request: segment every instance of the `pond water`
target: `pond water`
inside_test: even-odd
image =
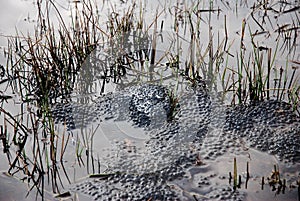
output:
[[[54,122],[54,137],[56,152],[52,150],[50,134],[41,128],[49,122],[38,123],[38,104],[25,101],[21,93],[15,91],[18,87],[5,81],[1,82],[1,95],[10,97],[3,100],[1,106],[1,127],[0,200],[91,200],[289,200],[299,200],[300,164],[300,150],[297,144],[300,140],[299,101],[294,106],[295,112],[286,104],[270,103],[253,105],[248,102],[249,94],[242,98],[246,106],[228,106],[233,102],[237,103],[239,99],[235,92],[239,72],[245,78],[250,74],[257,77],[261,71],[265,84],[270,80],[270,86],[267,90],[271,98],[280,102],[289,102],[288,90],[277,90],[289,86],[299,99],[299,49],[300,3],[296,1],[237,1],[233,2],[221,0],[211,1],[103,1],[96,1],[100,29],[109,31],[109,18],[121,24],[121,16],[132,15],[133,24],[143,23],[143,30],[133,30],[114,36],[113,42],[105,37],[82,64],[72,85],[72,91],[67,98],[58,97],[51,105]],[[0,11],[1,15],[0,40],[0,64],[6,68],[9,48],[7,42],[10,37],[33,35],[38,26],[38,4],[44,1],[2,1]],[[50,20],[56,25],[60,24],[60,16],[69,27],[76,12],[84,8],[82,1],[54,1],[55,8],[51,3]],[[191,86],[192,66],[199,75],[197,88]],[[171,100],[178,101],[170,119]],[[267,80],[268,62],[272,63],[270,67],[271,74]],[[250,83],[246,78],[241,84],[246,88]],[[17,154],[26,138],[22,154]],[[21,135],[24,129],[29,135]],[[41,137],[36,137],[35,128]],[[174,93],[174,99],[168,99]],[[10,147],[8,153],[6,142]],[[282,68],[283,79],[280,74]]]

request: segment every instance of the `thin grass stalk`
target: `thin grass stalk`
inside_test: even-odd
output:
[[[157,34],[157,18],[158,16],[156,12],[156,17],[154,23],[154,28],[153,32],[152,45],[151,52],[150,65],[154,65],[155,61],[156,50]]]
[[[63,136],[62,143],[61,151],[60,162],[64,161],[63,160],[63,157],[65,153],[67,147],[70,137],[70,133],[68,133],[67,139],[65,143],[64,144],[65,139],[64,141],[65,137],[65,132],[63,132]]]
[[[262,82],[263,78],[263,53],[261,53],[261,56],[259,58],[259,62],[257,66],[258,68],[258,78],[257,82],[258,88],[257,87],[258,91],[257,94],[260,95],[260,100],[263,100],[264,99],[263,88],[264,90],[263,84],[263,80]]]
[[[237,165],[236,158],[234,158],[234,171],[233,176],[234,186],[234,190],[236,190],[238,184],[237,181]]]
[[[268,65],[267,70],[267,91],[266,89],[267,93],[267,100],[271,99],[270,98],[269,92],[270,88],[270,80],[271,74],[270,76],[271,66],[272,48],[269,48],[268,51],[268,62],[267,67]]]
[[[286,62],[286,66],[284,75],[283,88],[281,91],[280,100],[283,100],[283,94],[285,93],[287,81],[288,77],[287,79],[287,73],[288,63],[288,59]]]
[[[277,91],[277,100],[281,100],[279,98],[279,94],[281,93],[279,93],[281,85],[283,70],[282,66],[281,68],[280,66],[280,72],[278,84],[279,85]]]
[[[291,89],[294,78],[296,71],[298,68],[294,66],[292,67],[293,71],[288,87],[288,89]]]
[[[71,181],[68,174],[66,170],[63,162],[60,162],[61,166],[60,166],[62,169],[66,178],[67,178],[68,183],[71,184]]]
[[[240,104],[242,103],[242,70],[244,66],[244,55],[243,51],[244,47],[244,41],[245,29],[246,21],[247,20],[243,19],[242,24],[241,34],[240,49],[240,62],[238,66],[238,87],[237,92],[239,105]]]
[[[247,160],[246,173],[246,177],[245,188],[246,190],[248,186],[248,182],[250,178],[249,167],[249,163]]]
[[[224,15],[224,26],[225,38],[225,42],[223,50],[225,53],[226,50],[228,38],[227,24],[226,15]]]
[[[298,96],[300,87],[299,88],[299,85],[297,89],[297,85],[296,83],[293,87],[292,84],[294,79],[295,73],[298,68],[294,66],[292,66],[293,71],[292,76],[290,80],[289,86],[288,89],[288,98],[290,105],[291,103],[293,107],[293,111],[297,111],[299,114],[299,111],[297,109],[297,105],[298,105],[300,101],[300,97]],[[299,77],[297,77],[295,81],[299,80]]]

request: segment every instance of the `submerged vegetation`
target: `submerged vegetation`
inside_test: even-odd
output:
[[[36,0],[36,6],[38,13],[37,24],[33,34],[18,33],[8,38],[8,49],[4,51],[7,59],[6,67],[1,66],[1,86],[6,84],[13,94],[17,94],[21,104],[20,110],[17,115],[10,113],[4,106],[13,96],[1,91],[0,99],[2,103],[0,110],[3,121],[0,126],[0,137],[9,166],[8,173],[17,176],[31,184],[30,191],[36,189],[37,195],[43,197],[46,183],[51,183],[53,193],[62,193],[64,185],[61,176],[65,175],[67,182],[72,183],[64,167],[64,156],[72,138],[75,142],[76,165],[85,167],[88,174],[100,174],[100,161],[93,154],[93,137],[97,129],[91,130],[83,130],[77,135],[56,128],[51,111],[52,104],[72,102],[73,94],[87,96],[75,98],[84,103],[88,102],[89,95],[96,92],[105,93],[108,82],[121,83],[128,86],[143,82],[153,82],[168,83],[170,90],[169,97],[172,107],[167,120],[172,121],[178,113],[178,97],[180,93],[179,86],[183,78],[189,82],[191,87],[200,85],[222,101],[233,105],[272,99],[290,102],[296,114],[300,114],[299,56],[297,46],[300,23],[298,14],[299,6],[282,1],[272,4],[268,1],[257,1],[252,5],[245,5],[247,1],[236,1],[236,3],[250,8],[250,14],[240,22],[240,28],[237,34],[239,38],[231,39],[229,35],[233,33],[228,27],[229,22],[226,12],[215,5],[213,1],[193,1],[189,3],[180,1],[158,8],[152,20],[145,17],[142,0],[135,2],[126,7],[123,13],[113,5],[107,6],[111,9],[104,24],[98,12],[101,3],[88,0],[72,2],[71,19],[64,19],[58,6],[54,1],[46,1]],[[273,25],[268,16],[270,12],[278,19],[283,15],[295,15],[290,23]],[[283,190],[286,181],[279,179],[275,167],[274,174],[268,183],[276,181],[274,185]],[[238,6],[225,1],[219,1],[224,9],[233,10],[235,15],[239,14]],[[213,24],[215,20],[224,20],[223,30],[216,30]],[[239,185],[235,160],[233,177],[234,189]],[[262,42],[264,38],[274,38],[275,49]],[[286,66],[279,65],[275,60],[282,56]],[[167,21],[172,23],[170,31],[164,31]],[[166,14],[172,17],[164,20],[161,16]],[[236,39],[240,45],[234,45]],[[56,16],[55,20],[50,16]]]

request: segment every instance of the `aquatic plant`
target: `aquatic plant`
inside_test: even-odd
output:
[[[155,74],[162,83],[170,78],[176,77],[175,84],[170,85],[169,94],[170,107],[167,120],[173,122],[180,108],[178,104],[180,76],[189,82],[192,87],[199,85],[204,86],[210,93],[214,93],[223,101],[229,100],[232,105],[273,99],[290,101],[295,111],[299,110],[300,96],[299,78],[297,75],[299,62],[286,57],[286,66],[277,66],[274,59],[287,50],[291,55],[296,54],[297,32],[299,25],[299,18],[294,18],[291,24],[277,25],[277,44],[275,50],[262,45],[255,39],[266,31],[264,27],[268,20],[257,18],[256,13],[276,10],[269,3],[260,1],[254,4],[248,19],[241,21],[239,49],[233,50],[233,41],[229,41],[226,14],[224,18],[224,29],[216,32],[213,26],[213,17],[218,17],[223,10],[215,8],[213,0],[208,5],[201,1],[179,3],[179,1],[169,8],[165,7],[155,13],[154,20],[150,21],[144,17],[142,1],[139,5],[135,2],[122,13],[118,13],[117,8],[111,5],[105,29],[100,22],[97,12],[97,5],[93,1],[85,0],[81,2],[75,1],[70,24],[65,22],[55,2],[37,0],[38,17],[36,29],[32,35],[26,35],[17,32],[15,37],[9,38],[7,54],[7,78],[1,80],[0,84],[8,83],[26,105],[26,113],[23,109],[18,116],[14,116],[4,109],[0,108],[1,114],[5,115],[3,123],[0,127],[0,134],[5,153],[10,165],[8,172],[12,175],[19,173],[24,174],[23,180],[33,181],[32,189],[37,186],[38,192],[43,198],[46,175],[52,186],[53,192],[60,192],[62,184],[59,168],[61,167],[69,183],[70,179],[64,168],[64,156],[71,137],[75,138],[76,147],[74,152],[78,165],[86,167],[88,174],[97,172],[95,160],[98,164],[98,174],[100,174],[100,161],[93,157],[93,137],[97,129],[88,131],[83,129],[74,136],[65,129],[61,131],[56,129],[51,110],[52,103],[63,102],[71,102],[70,95],[73,91],[76,83],[81,86],[80,93],[90,88],[96,75],[102,79],[100,94],[104,94],[107,81],[125,82],[125,75],[134,72],[133,79],[123,85],[132,85],[143,82],[155,82]],[[159,18],[169,11],[174,20],[173,31],[170,35],[171,46],[163,51],[162,57],[158,58],[159,39],[163,33],[164,21]],[[109,43],[108,53],[113,56],[113,61],[109,58],[94,64],[93,56],[97,47],[104,47],[103,42]],[[234,158],[233,184],[235,189],[241,185],[241,177],[237,172],[237,162]],[[253,31],[251,26],[247,24],[250,17],[261,28],[261,32]],[[4,101],[12,97],[1,93],[0,99]],[[202,41],[203,29],[208,36],[208,41]],[[171,69],[172,75],[167,77],[163,73],[167,69]],[[54,13],[57,17],[57,25],[50,20]],[[33,136],[32,149],[28,141],[28,135]],[[290,13],[296,10],[286,9],[277,13]],[[283,188],[286,182],[277,178],[275,168],[275,181],[281,181]],[[167,58],[168,62],[161,68],[160,63]],[[183,52],[185,41],[188,45],[187,51]],[[133,42],[134,53],[128,46]],[[247,36],[251,37],[251,42],[244,40]],[[131,33],[135,33],[133,39],[129,38]],[[292,67],[291,78],[287,76]],[[249,180],[249,171],[247,166],[247,177]],[[18,148],[14,153],[12,146]],[[8,127],[14,131],[10,134]],[[1,72],[5,66],[0,66]],[[236,14],[238,6],[236,1]],[[82,8],[78,8],[79,2]]]
[[[62,185],[57,163],[59,161],[68,181],[71,182],[63,166],[63,159],[70,136],[69,132],[66,137],[65,131],[60,135],[55,128],[51,110],[51,104],[60,100],[67,102],[69,96],[73,89],[75,79],[82,64],[95,48],[101,35],[97,26],[98,20],[93,9],[94,6],[91,1],[83,2],[83,6],[80,13],[77,7],[77,2],[75,2],[75,11],[70,28],[66,24],[54,2],[50,1],[45,2],[41,1],[37,1],[38,16],[36,29],[33,35],[24,36],[17,33],[17,36],[10,38],[8,48],[7,60],[8,68],[7,75],[9,79],[9,83],[15,93],[19,94],[23,102],[27,104],[27,112],[21,111],[20,117],[14,117],[1,108],[1,112],[7,115],[5,122],[9,122],[14,127],[15,133],[11,140],[6,133],[7,144],[12,142],[18,149],[15,156],[10,152],[11,148],[7,150],[8,161],[12,160],[8,172],[13,175],[19,172],[23,172],[29,181],[34,181],[28,193],[36,186],[37,192],[43,199],[44,195],[45,177],[47,175],[49,181],[52,185],[53,192],[60,192],[59,182]],[[58,17],[59,24],[56,27],[50,19],[53,14],[53,9]],[[32,148],[28,148],[32,144],[27,142],[28,135],[34,136]],[[58,157],[60,152],[60,160]]]

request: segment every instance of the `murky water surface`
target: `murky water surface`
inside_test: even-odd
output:
[[[278,79],[279,67],[286,67],[286,74],[290,76],[300,59],[299,48],[299,1],[274,1],[267,4],[249,1],[230,2],[226,1],[176,1],[137,1],[135,13],[138,19],[142,10],[146,25],[153,24],[147,33],[131,32],[124,36],[127,40],[116,43],[126,51],[113,51],[120,47],[112,47],[106,40],[95,50],[83,65],[75,83],[69,104],[55,103],[52,107],[55,120],[55,131],[58,136],[57,147],[63,147],[68,140],[62,160],[56,164],[57,171],[56,175],[46,159],[44,163],[49,176],[45,176],[44,196],[46,200],[71,199],[87,200],[91,199],[106,200],[278,200],[299,200],[300,149],[300,126],[299,117],[295,115],[287,104],[274,101],[242,107],[227,106],[231,101],[230,92],[224,96],[219,95],[225,86],[220,82],[223,73],[226,68],[233,72],[241,49],[241,28],[245,19],[247,29],[243,41],[246,58],[254,58],[252,40],[261,50],[260,54],[265,54],[265,48],[271,48],[274,58],[272,79]],[[0,9],[1,16],[0,41],[1,53],[0,64],[6,66],[7,36],[16,36],[16,28],[19,36],[33,33],[37,17],[36,2],[28,1],[2,1]],[[13,178],[3,173],[0,177],[0,200],[33,200],[38,193],[36,189],[31,191],[26,182],[33,182],[19,173]],[[114,65],[124,59],[124,55],[135,58],[134,67],[116,84],[113,76],[103,82],[103,66]],[[110,12],[125,13],[134,2],[128,1],[98,1],[99,16],[104,28]],[[14,116],[36,110],[20,102],[20,97],[2,84],[0,91],[13,97],[1,105]],[[199,72],[206,84],[195,89],[177,72],[183,72],[187,61],[200,63]],[[58,7],[67,23],[71,23],[70,12],[75,6],[75,2],[57,1]],[[205,70],[210,61],[210,54],[217,56],[221,51],[228,56],[221,57],[228,59],[216,62],[221,70],[216,73]],[[176,93],[179,104],[173,119],[169,119],[170,100],[168,96],[171,91]],[[33,153],[34,135],[28,135],[26,150],[29,159]],[[10,167],[6,154],[1,153],[0,170],[7,171]],[[191,29],[196,29],[200,46],[195,47],[191,35]],[[153,37],[156,37],[154,68],[149,63],[152,56]],[[55,197],[52,191],[67,192],[66,196]],[[47,148],[49,139],[45,138],[41,144]],[[154,23],[156,15],[158,28],[155,33]],[[191,19],[196,26],[191,28],[188,23]],[[1,123],[7,117],[1,113]],[[172,64],[181,66],[177,68],[169,68]],[[276,100],[276,92],[270,95]],[[51,10],[56,23],[55,11]],[[209,53],[209,47],[213,47],[213,52]],[[188,12],[193,16],[189,20]],[[233,178],[237,172],[237,181]],[[54,179],[57,185],[51,185]],[[262,60],[266,63],[266,55]],[[77,5],[80,10],[80,1]],[[134,42],[138,39],[143,42]],[[5,149],[1,143],[0,148]],[[236,159],[236,172],[234,165]],[[174,32],[177,26],[178,32]]]

